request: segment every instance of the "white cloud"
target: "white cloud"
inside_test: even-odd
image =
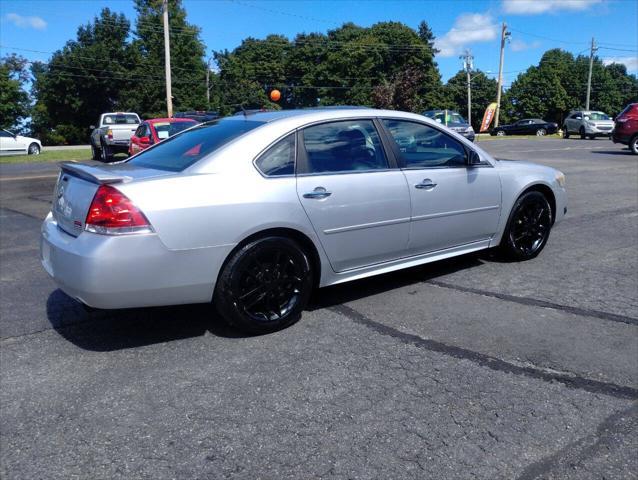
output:
[[[462,50],[464,46],[469,46],[481,42],[491,41],[498,37],[498,26],[490,15],[474,13],[476,14],[461,14],[456,20],[452,28],[445,35],[435,40],[435,48],[440,50],[438,56],[443,57],[450,57],[459,54]]]
[[[629,56],[627,57],[611,57],[603,59],[603,65],[609,65],[615,63],[624,64],[627,68],[628,71],[633,72],[638,71],[638,56]]]
[[[559,1],[553,0],[503,0],[503,12],[510,14],[520,14],[525,15],[529,14],[533,15],[548,12],[555,12],[560,10],[567,11],[580,11],[588,9],[593,5],[601,3],[603,0],[563,0]]]
[[[521,40],[517,39],[513,39],[510,44],[511,50],[515,52],[533,49],[540,47],[541,43],[540,41],[534,41],[530,43],[527,43]]]
[[[14,13],[8,13],[5,17],[8,21],[12,23],[16,26],[22,28],[32,28],[37,30],[41,30],[45,29],[47,25],[46,21],[39,17],[35,16],[24,16]]]

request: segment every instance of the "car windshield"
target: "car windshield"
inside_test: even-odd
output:
[[[153,124],[157,134],[157,137],[161,140],[165,139],[174,135],[179,132],[198,124],[194,121],[183,121],[181,122],[158,122]]]
[[[590,112],[588,115],[590,120],[610,120],[609,116],[601,112]]]
[[[443,124],[458,123],[467,123],[463,117],[459,113],[451,111],[443,111],[439,112],[425,112],[425,116],[433,119]],[[447,121],[446,118],[446,113],[447,115]]]
[[[199,125],[193,129],[171,137],[163,141],[152,148],[145,150],[133,157],[128,163],[139,166],[162,170],[175,171],[181,171],[192,165],[210,153],[245,133],[264,124],[264,122],[232,119],[222,119],[209,123]]]
[[[140,121],[138,116],[133,114],[114,114],[110,115],[105,115],[103,119],[103,123],[109,125],[114,124],[112,125],[123,124],[138,124]]]

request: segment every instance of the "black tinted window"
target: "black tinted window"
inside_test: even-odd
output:
[[[303,131],[304,143],[308,161],[308,173],[359,171],[382,169],[388,168],[388,163],[378,134],[372,120],[359,120],[355,121],[344,121],[328,123],[309,127]]]
[[[199,125],[191,130],[169,138],[165,140],[152,149],[146,150],[137,155],[130,160],[131,164],[162,170],[181,171],[193,164],[205,156],[243,134],[264,124],[263,122],[242,120],[222,119],[211,123]]]
[[[384,119],[383,122],[396,142],[402,159],[406,168],[453,167],[466,166],[466,153],[462,144],[456,140],[436,129],[420,123],[405,121]]]
[[[0,130],[0,137],[6,137],[4,138],[12,137],[12,136],[9,132],[2,130]]]
[[[275,176],[290,175],[294,174],[295,156],[295,135],[294,133],[281,140],[271,147],[258,158],[255,163],[258,169],[266,176]]]

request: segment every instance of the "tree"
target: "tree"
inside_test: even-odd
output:
[[[478,131],[481,124],[483,113],[489,104],[494,102],[498,86],[497,81],[488,77],[482,71],[478,70],[472,74],[471,86],[472,114],[471,120],[473,128]],[[461,70],[448,80],[444,88],[446,102],[444,107],[455,110],[467,117],[467,73]]]
[[[23,121],[28,117],[30,109],[30,99],[28,93],[24,90],[23,86],[29,77],[27,66],[28,61],[22,57],[13,54],[0,59],[0,128],[13,129],[20,129]]]
[[[124,96],[128,109],[136,111],[144,117],[166,116],[166,95],[164,71],[164,44],[162,0],[135,0],[135,8],[138,14],[136,22],[135,34],[137,38],[133,41],[132,46],[136,53],[136,66],[132,72],[139,78],[147,78],[143,81],[138,81]],[[175,111],[196,109],[201,110],[206,109],[206,85],[205,80],[207,67],[204,57],[206,49],[200,38],[200,29],[186,21],[186,12],[180,0],[170,0],[168,10],[170,34],[173,106]]]
[[[523,117],[538,117],[561,124],[570,110],[584,107],[586,102],[587,80],[589,65],[589,57],[585,55],[575,56],[560,49],[553,49],[545,52],[537,66],[531,67],[514,81],[504,97],[502,110],[507,118],[512,120]],[[626,105],[638,97],[638,80],[636,76],[627,74],[626,66],[616,64],[606,65],[596,56],[593,60],[590,108],[603,111],[613,116],[619,113]]]
[[[55,52],[48,63],[35,64],[32,69],[34,77],[32,92],[37,101],[34,110],[32,130],[45,142],[86,143],[89,135],[89,125],[95,123],[100,113],[117,109],[121,102],[123,93],[139,80],[131,76],[130,72],[134,57],[127,41],[130,31],[130,23],[123,15],[112,12],[106,7],[93,21],[78,28],[76,40],[68,41],[62,49]]]

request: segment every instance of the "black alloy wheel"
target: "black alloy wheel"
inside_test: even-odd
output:
[[[508,258],[519,261],[531,259],[535,257],[541,252],[548,240],[552,224],[552,216],[551,207],[546,197],[541,192],[533,191],[525,194],[518,199],[513,208],[502,241],[501,249]]]
[[[255,334],[269,333],[286,327],[298,321],[312,290],[312,274],[310,262],[306,254],[294,240],[288,238],[272,236],[256,240],[246,245],[234,253],[224,267],[218,281],[213,301],[219,312],[228,323],[242,330]]]

